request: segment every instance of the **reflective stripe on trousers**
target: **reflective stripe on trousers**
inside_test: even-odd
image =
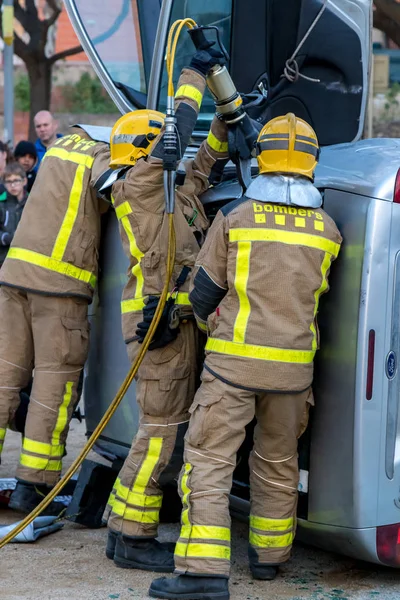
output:
[[[163,438],[150,438],[147,452],[131,488],[123,485],[119,479],[117,486],[114,500],[111,500],[113,513],[126,520],[141,523],[158,524],[159,520],[159,512],[162,502],[162,495],[146,495],[146,489],[159,460],[161,454],[163,443]]]
[[[268,518],[250,515],[250,523],[249,542],[255,549],[262,548],[270,548],[270,549],[290,547],[294,541],[296,523],[294,518],[278,519]]]
[[[203,525],[195,525],[191,524],[190,511],[190,498],[191,492],[189,480],[192,467],[190,463],[185,463],[183,470],[180,483],[181,491],[181,495],[183,507],[181,519],[181,527],[180,536],[175,547],[175,556],[179,559],[191,558],[198,559],[228,561],[228,570],[231,553],[230,544],[231,535],[230,529],[226,527]],[[201,566],[198,571],[201,572]]]
[[[66,382],[63,400],[58,410],[57,420],[53,431],[51,444],[33,440],[24,436],[20,458],[20,465],[24,467],[40,471],[50,471],[61,472],[62,466],[62,460],[65,450],[65,445],[60,443],[60,438],[68,424],[68,412],[73,395],[73,382]]]

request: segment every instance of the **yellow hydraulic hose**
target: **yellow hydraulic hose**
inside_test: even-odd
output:
[[[8,543],[35,519],[53,500],[60,492],[64,486],[76,472],[93,447],[98,438],[102,433],[118,407],[133,380],[146,353],[159,322],[168,296],[169,286],[172,275],[175,259],[175,251],[176,247],[175,232],[173,218],[173,214],[169,214],[168,256],[167,261],[167,274],[163,290],[152,322],[137,356],[129,372],[117,393],[114,399],[105,413],[100,422],[90,437],[81,453],[71,465],[62,478],[36,508],[17,526],[2,539],[0,541],[0,549]]]
[[[81,453],[71,465],[62,478],[36,508],[17,526],[0,541],[0,549],[8,543],[35,519],[49,505],[80,467],[97,440],[102,433],[117,409],[133,380],[144,358],[161,318],[168,294],[175,261],[176,239],[173,218],[173,213],[168,214],[169,226],[168,244],[167,271],[166,281],[153,319],[139,352],[130,370],[112,402],[88,440]],[[174,96],[173,74],[176,50],[179,37],[183,28],[186,27],[190,29],[196,26],[196,22],[191,19],[182,19],[177,21],[172,25],[168,36],[166,65],[168,76],[168,96]]]
[[[167,42],[166,63],[168,78],[168,89],[167,96],[174,96],[173,73],[177,43],[183,28],[186,27],[191,29],[197,26],[196,22],[192,19],[188,18],[186,19],[181,19],[174,22],[170,29]]]

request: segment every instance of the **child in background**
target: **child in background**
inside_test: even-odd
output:
[[[7,195],[6,199],[0,203],[0,266],[3,264],[21,216],[27,199],[27,192],[25,188],[27,184],[27,179],[25,171],[21,165],[17,163],[11,163],[6,166],[4,173],[4,185],[6,189]]]
[[[20,141],[17,145],[14,151],[14,155],[15,159],[23,168],[26,174],[27,182],[27,192],[29,193],[32,187],[35,180],[39,163],[38,162],[37,152],[35,146],[32,142],[26,141]]]

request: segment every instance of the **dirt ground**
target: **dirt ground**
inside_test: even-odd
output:
[[[67,522],[62,530],[31,544],[10,544],[0,551],[0,600],[141,600],[147,598],[147,590],[155,574],[117,568],[105,556],[106,529],[90,530],[75,524]],[[377,567],[297,544],[294,549],[293,557],[274,582],[258,582],[251,579],[247,564],[247,526],[234,520],[232,547],[233,560],[230,587],[232,600],[395,600],[400,599],[400,572],[390,569]],[[18,457],[20,436],[8,431],[0,473],[0,477],[13,477]],[[65,467],[69,465],[84,443],[85,426],[73,421],[69,438],[68,451]],[[170,541],[175,540],[178,534],[178,525],[162,525],[160,539]],[[21,516],[9,510],[0,511],[0,524],[12,523]]]

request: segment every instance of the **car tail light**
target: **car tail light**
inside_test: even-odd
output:
[[[395,524],[378,527],[377,526],[376,547],[379,560],[384,564],[394,567],[400,567],[400,523]]]
[[[366,394],[366,399],[371,400],[373,393],[373,386],[374,366],[375,344],[375,330],[369,330],[368,349],[368,356],[367,371]]]
[[[400,203],[400,169],[399,169],[396,176],[394,191],[393,202],[396,203]]]

